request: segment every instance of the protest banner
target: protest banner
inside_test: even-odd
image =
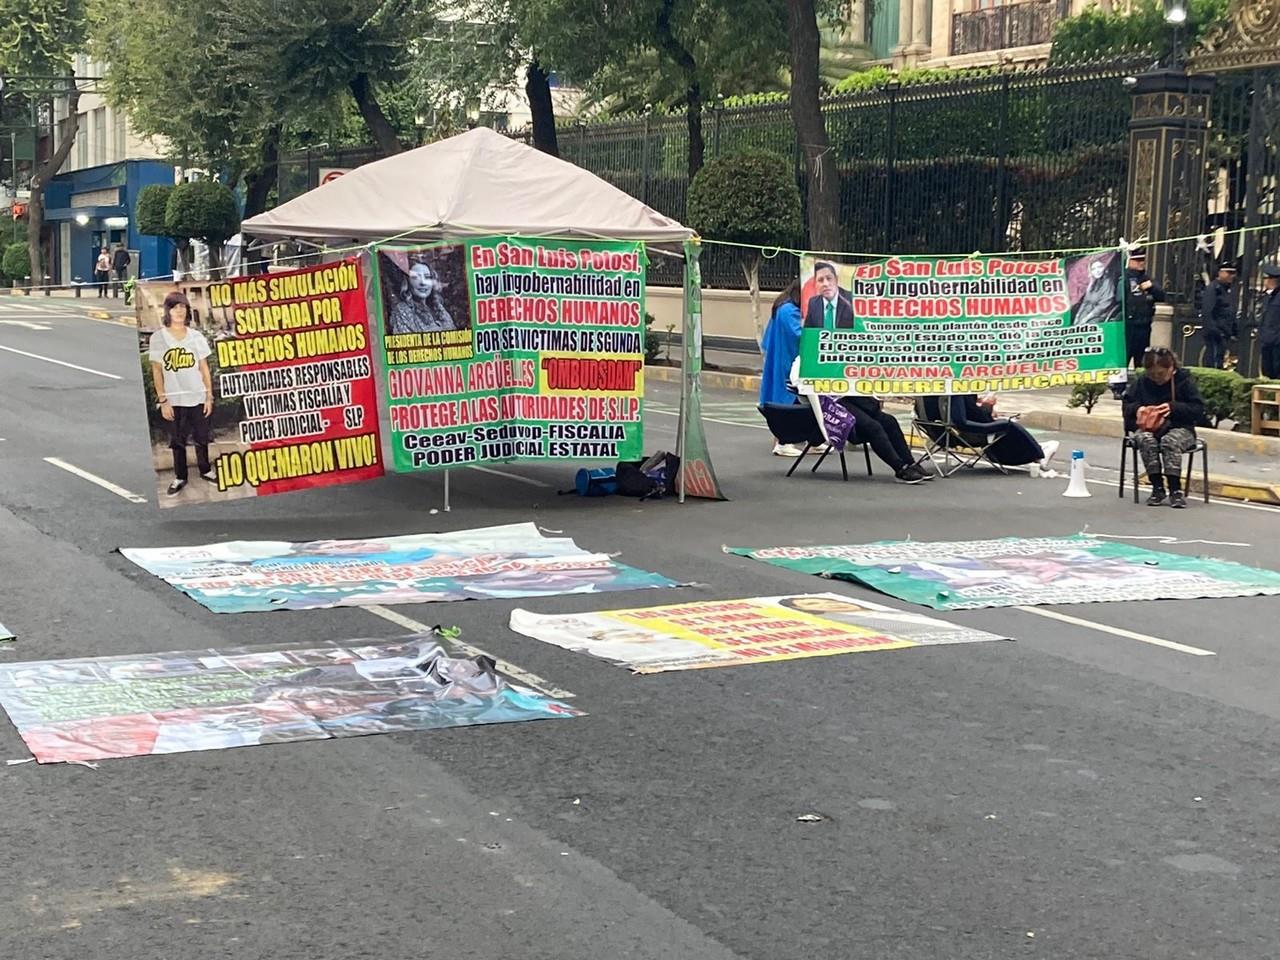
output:
[[[0,702],[38,762],[89,762],[109,758],[151,755],[449,727],[583,716],[580,710],[509,681],[486,656],[466,659],[447,656],[437,634],[420,634],[396,640],[354,640],[306,647],[268,646],[0,664]]]
[[[876,650],[1006,639],[995,635],[865,601],[828,593],[748,598],[566,615],[541,615],[518,608],[511,613],[510,626],[515,632],[574,651],[581,652],[625,666],[640,674],[788,660]]]
[[[1280,573],[1215,559],[1155,551],[1081,535],[1064,537],[1010,538],[960,542],[883,541],[868,544],[764,548],[725,548],[729,552],[793,570],[861,583],[888,595],[940,610],[962,610],[992,607],[1167,599],[1217,598],[1280,594]]]
[[[523,460],[624,460],[644,457],[642,428],[645,258],[642,245],[635,242],[579,242],[494,237],[429,247],[377,247],[383,358],[394,468],[401,472]]]
[[[609,554],[585,552],[569,538],[543,536],[532,522],[452,532],[296,543],[269,541],[238,541],[174,548],[121,548],[121,554],[216,613],[313,609],[334,607],[557,595],[679,586],[668,578],[614,562]]]
[[[211,281],[140,283],[136,290],[141,359],[153,456],[162,507],[264,495],[375,478],[384,473],[363,280],[358,262],[347,260],[298,271]]]
[[[948,257],[896,257],[856,264],[835,263],[810,256],[802,257],[804,327],[801,338],[799,375],[803,392],[839,395],[945,395],[1038,389],[1104,382],[1126,367],[1122,267],[1118,252],[1110,251],[1064,259],[1034,260],[1000,256]]]

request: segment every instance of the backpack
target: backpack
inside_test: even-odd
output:
[[[680,458],[663,450],[642,461],[620,461],[616,468],[617,491],[620,495],[648,499],[657,499],[675,492],[680,463]]]

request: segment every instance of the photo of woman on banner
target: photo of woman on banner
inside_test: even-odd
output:
[[[463,245],[451,245],[407,250],[383,250],[378,252],[386,334],[391,335],[442,332],[467,329],[470,324],[470,310]]]
[[[1071,327],[1094,325],[1122,320],[1121,281],[1120,260],[1115,250],[1067,260],[1068,294],[1073,305],[1071,319]]]
[[[167,489],[168,496],[176,496],[188,483],[187,444],[194,441],[200,477],[210,482],[218,481],[209,457],[210,420],[213,410],[213,391],[208,359],[212,351],[204,334],[187,326],[191,310],[189,301],[182,292],[168,294],[163,303],[163,328],[152,335],[149,348],[150,366],[161,416],[169,424],[174,476]]]

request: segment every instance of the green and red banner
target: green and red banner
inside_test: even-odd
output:
[[[643,458],[642,406],[643,402],[645,253],[639,242],[567,241],[490,237],[455,243],[411,247],[383,246],[376,249],[384,371],[383,390],[390,418],[393,464],[399,472],[525,460],[591,460],[607,462]]]

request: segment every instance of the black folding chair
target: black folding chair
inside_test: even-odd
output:
[[[1141,477],[1140,448],[1135,437],[1131,434],[1126,434],[1122,441],[1118,497],[1124,498],[1131,457],[1133,498],[1135,504],[1139,502],[1139,482]],[[1183,490],[1189,492],[1194,469],[1195,458],[1198,453],[1201,459],[1203,500],[1207,505],[1210,501],[1208,457],[1207,444],[1197,436],[1192,448],[1185,452],[1187,462],[1183,484]]]
[[[919,437],[925,451],[916,463],[925,463],[942,477],[949,477],[959,470],[976,465],[984,461],[1003,474],[1008,474],[1008,469],[990,458],[988,450],[1003,435],[1002,431],[986,434],[964,431],[950,422],[948,397],[948,410],[944,413],[938,398],[920,398],[916,399],[912,424],[912,439]],[[935,458],[940,453],[943,458],[942,467],[938,465]]]
[[[758,408],[765,419],[772,434],[779,443],[804,446],[802,452],[785,475],[790,478],[809,451],[824,448],[810,470],[814,474],[834,448],[829,445],[821,424],[817,419],[813,409],[805,402],[794,404],[761,404]],[[849,480],[845,452],[842,448],[837,451],[844,481]],[[868,476],[872,475],[870,453],[866,444],[862,444]],[[853,445],[851,440],[846,447]]]

